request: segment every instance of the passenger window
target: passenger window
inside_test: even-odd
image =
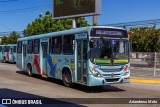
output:
[[[2,46],[0,46],[0,52],[2,52]]]
[[[13,47],[13,52],[16,53],[16,46]]]
[[[40,41],[41,40],[37,39],[35,40],[34,41],[34,54],[39,54],[39,51]]]
[[[74,52],[74,38],[75,40],[74,35],[65,35],[63,39],[64,40],[63,45],[63,53],[68,55],[72,55]]]
[[[28,54],[32,54],[33,52],[33,40],[29,40],[28,42],[27,51]]]
[[[54,54],[61,54],[62,52],[62,37],[61,36],[59,37],[53,37],[52,40],[51,53]]]
[[[18,44],[17,49],[17,53],[22,53],[22,41],[19,41]]]

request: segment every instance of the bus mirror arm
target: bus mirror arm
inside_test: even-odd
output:
[[[91,49],[92,47],[93,49],[94,43],[93,39],[92,38],[89,43]]]

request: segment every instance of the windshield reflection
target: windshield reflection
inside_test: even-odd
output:
[[[129,45],[128,40],[113,39],[99,38],[95,38],[91,40],[95,41],[93,43],[93,48],[91,50],[91,61],[95,64],[99,64],[112,65],[123,64],[128,63],[129,55]]]

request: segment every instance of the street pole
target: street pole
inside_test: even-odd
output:
[[[76,18],[72,18],[72,28],[76,28]]]
[[[97,26],[98,24],[98,16],[93,16],[93,26]]]

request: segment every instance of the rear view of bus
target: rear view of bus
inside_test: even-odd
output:
[[[9,62],[12,63],[16,63],[16,52],[17,44],[9,44],[8,46],[10,47],[9,54]]]
[[[130,71],[129,52],[129,41],[127,31],[123,29],[115,28],[91,28],[90,35],[90,41],[89,45],[90,51],[89,70],[90,72],[89,78],[88,76],[89,81],[88,85],[91,86],[105,85],[110,84],[119,83],[130,82]]]
[[[15,63],[16,61],[16,44],[9,44],[7,45],[3,45],[2,59],[3,62],[6,63],[4,62]]]

